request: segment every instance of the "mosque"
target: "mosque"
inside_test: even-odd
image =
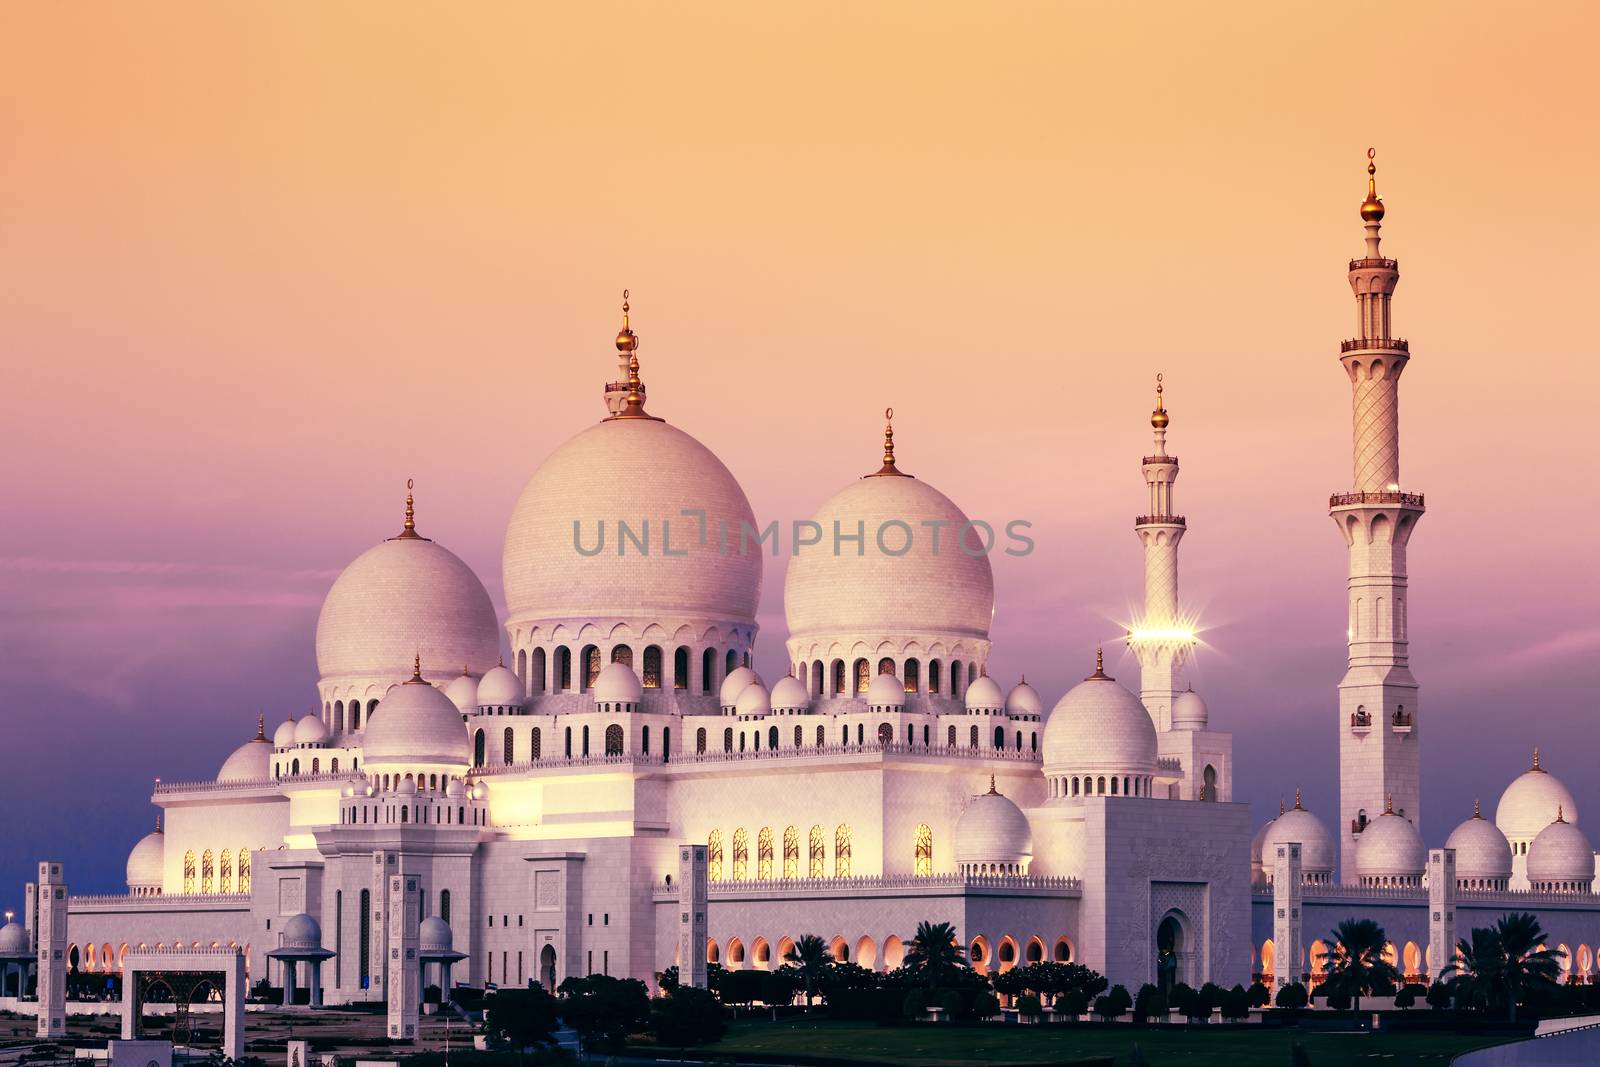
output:
[[[882,971],[898,966],[919,920],[950,922],[980,972],[1045,960],[1081,961],[1121,984],[1316,980],[1320,945],[1300,936],[1357,916],[1380,920],[1407,975],[1436,974],[1458,933],[1508,910],[1534,910],[1576,976],[1592,976],[1600,926],[1595,859],[1571,795],[1539,758],[1504,791],[1491,822],[1476,811],[1432,851],[1419,835],[1422,716],[1408,657],[1406,550],[1425,502],[1400,486],[1398,384],[1410,351],[1389,325],[1398,263],[1379,254],[1382,205],[1369,164],[1365,255],[1349,263],[1358,335],[1340,346],[1353,397],[1353,485],[1329,504],[1349,552],[1349,656],[1337,703],[1341,796],[1331,825],[1297,801],[1257,831],[1233,794],[1233,743],[1183,677],[1196,637],[1178,596],[1177,458],[1166,447],[1170,417],[1158,382],[1151,453],[1140,460],[1149,500],[1134,526],[1144,552],[1146,605],[1126,639],[1141,668],[1137,692],[1085,655],[1084,678],[1049,707],[1024,679],[1004,688],[987,670],[994,603],[991,536],[896,453],[891,423],[875,470],[840,473],[843,485],[796,535],[783,589],[789,672],[769,685],[752,667],[765,536],[738,481],[718,456],[647,406],[627,300],[604,414],[544,459],[517,500],[503,540],[504,620],[472,569],[425,532],[409,493],[402,527],[349,563],[328,592],[316,625],[317,706],[239,744],[210,780],[156,785],[157,825],[128,854],[125,895],[66,895],[66,968],[115,973],[129,952],[238,947],[251,980],[293,981],[299,959],[320,1002],[417,999],[416,977],[385,964],[400,949],[439,964],[438,982],[517,986],[598,972],[656,982],[667,967],[703,983],[706,967],[776,969],[799,936],[821,934],[837,958]],[[0,929],[0,964],[45,958],[39,886],[29,885],[23,919]]]

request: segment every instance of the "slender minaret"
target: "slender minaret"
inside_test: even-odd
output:
[[[618,370],[618,380],[608,382],[603,390],[609,418],[621,417],[631,404],[638,412],[642,413],[646,387],[639,381],[636,352],[638,345],[638,337],[631,329],[629,320],[630,316],[629,291],[625,289],[623,293],[622,313],[623,317],[622,327],[616,338],[616,347],[619,355]]]
[[[1349,263],[1349,281],[1357,300],[1358,336],[1341,344],[1341,360],[1353,388],[1353,488],[1330,498],[1330,512],[1348,545],[1348,668],[1340,684],[1341,878],[1348,884],[1356,883],[1355,851],[1365,824],[1385,809],[1386,798],[1392,795],[1394,811],[1417,826],[1420,819],[1418,740],[1418,686],[1409,669],[1406,618],[1406,544],[1424,510],[1423,497],[1400,489],[1398,383],[1409,357],[1407,341],[1392,337],[1390,302],[1399,277],[1397,261],[1380,256],[1380,228],[1385,209],[1375,190],[1374,152],[1369,149],[1369,192],[1359,211],[1365,224],[1366,255]]]
[[[1178,546],[1186,530],[1185,517],[1174,513],[1173,488],[1179,469],[1178,457],[1167,455],[1165,438],[1170,419],[1164,407],[1162,375],[1157,374],[1156,407],[1150,416],[1154,434],[1154,454],[1142,458],[1142,468],[1149,492],[1148,513],[1137,517],[1135,529],[1144,547],[1145,573],[1145,605],[1143,614],[1130,631],[1127,642],[1141,665],[1141,697],[1159,732],[1171,729],[1173,700],[1181,688],[1182,671],[1194,638],[1178,612]]]

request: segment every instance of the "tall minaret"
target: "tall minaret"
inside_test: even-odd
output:
[[[1154,433],[1154,454],[1143,458],[1142,468],[1149,492],[1148,514],[1137,516],[1135,530],[1144,545],[1145,573],[1145,611],[1130,631],[1127,642],[1141,665],[1141,697],[1159,732],[1171,729],[1173,702],[1181,686],[1181,673],[1193,643],[1193,634],[1178,613],[1178,546],[1186,530],[1185,517],[1175,514],[1172,490],[1179,471],[1178,457],[1167,455],[1165,439],[1170,419],[1164,407],[1162,376],[1157,374],[1156,406],[1150,417]]]
[[[1353,488],[1330,498],[1330,512],[1348,545],[1348,668],[1340,684],[1341,877],[1348,885],[1357,882],[1355,855],[1360,832],[1393,799],[1393,810],[1416,825],[1420,822],[1418,687],[1408,665],[1406,545],[1423,508],[1423,497],[1400,489],[1398,383],[1409,358],[1407,341],[1392,337],[1390,306],[1399,275],[1397,261],[1380,256],[1380,231],[1385,209],[1375,190],[1374,151],[1368,150],[1368,194],[1359,211],[1365,224],[1366,256],[1350,261],[1348,276],[1358,307],[1358,336],[1341,344],[1341,360],[1353,387]]]

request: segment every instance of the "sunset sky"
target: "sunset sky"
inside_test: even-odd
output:
[[[1336,807],[1336,687],[1345,661],[1344,551],[1327,495],[1349,487],[1349,393],[1337,346],[1356,326],[1345,261],[1360,252],[1366,147],[1376,145],[1386,251],[1402,265],[1394,317],[1414,356],[1402,382],[1402,476],[1429,504],[1411,547],[1411,661],[1422,686],[1423,830],[1431,844],[1527,766],[1535,743],[1600,828],[1594,721],[1600,638],[1590,406],[1600,391],[1593,336],[1600,171],[1593,5],[1347,4],[232,4],[9,4],[0,36],[0,426],[0,704],[4,709],[0,902],[18,908],[28,866],[49,854],[82,891],[120,889],[126,851],[153,820],[150,781],[209,778],[235,744],[315,705],[314,621],[323,593],[345,563],[399,527],[405,479],[416,478],[419,527],[473,564],[499,603],[501,535],[517,493],[549,450],[602,415],[621,289],[630,287],[652,411],[705,441],[740,479],[759,517],[788,523],[879,462],[883,407],[894,405],[899,463],[987,521],[1032,520],[1037,552],[999,559],[991,670],[1007,686],[1022,671],[1052,704],[1108,642],[1108,670],[1137,688],[1136,665],[1114,641],[1143,592],[1138,539],[1154,373],[1166,374],[1184,539],[1181,594],[1207,627],[1192,680],[1235,741],[1238,795],[1264,820],[1297,785],[1330,826]],[[757,664],[771,682],[785,671],[781,558],[766,573]]]

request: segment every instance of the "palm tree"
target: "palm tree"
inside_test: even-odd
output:
[[[964,950],[957,940],[953,924],[923,921],[919,924],[902,962],[906,968],[916,974],[931,988],[937,988],[945,977],[969,967]]]
[[[1445,968],[1445,973],[1458,976],[1452,982],[1461,982],[1483,1007],[1505,999],[1509,1021],[1515,1022],[1517,1005],[1535,991],[1558,984],[1563,951],[1543,947],[1545,935],[1536,917],[1529,913],[1511,913],[1502,916],[1492,929],[1474,928],[1471,943],[1462,941],[1458,948],[1461,957]]]
[[[812,1005],[814,987],[834,962],[827,945],[819,936],[807,934],[799,938],[785,957],[785,961],[796,966],[804,982],[806,1002],[808,1007]]]
[[[1440,979],[1446,982],[1459,1007],[1464,1002],[1483,1011],[1499,1001],[1502,984],[1501,967],[1505,952],[1494,928],[1473,928],[1469,939],[1459,940],[1456,952],[1456,958],[1442,969]]]
[[[1329,990],[1342,992],[1352,997],[1356,1012],[1360,1011],[1360,998],[1397,984],[1401,976],[1393,964],[1384,959],[1386,933],[1374,920],[1344,920],[1330,936],[1330,947],[1322,955],[1327,974],[1325,984]]]

